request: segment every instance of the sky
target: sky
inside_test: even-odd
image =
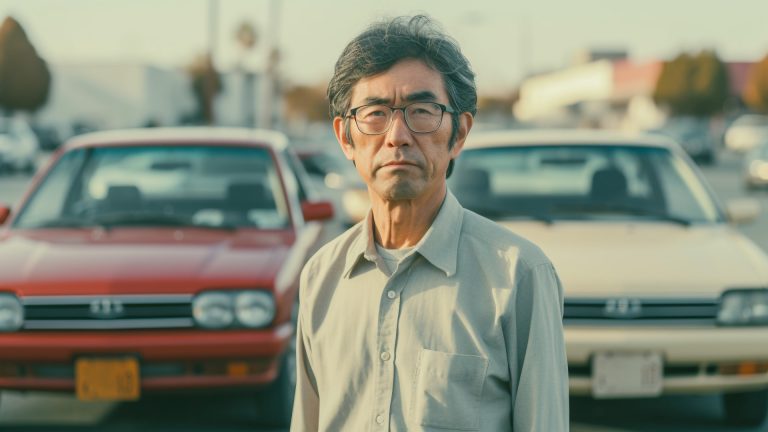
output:
[[[42,57],[53,63],[140,63],[168,67],[183,67],[213,44],[217,66],[223,70],[241,63],[256,71],[263,66],[271,45],[276,44],[281,51],[280,72],[289,84],[325,84],[332,74],[334,63],[348,41],[374,21],[393,16],[426,13],[435,19],[447,33],[456,39],[476,72],[478,89],[482,95],[511,91],[526,74],[563,67],[581,50],[592,48],[625,49],[633,60],[641,62],[674,57],[679,52],[713,48],[727,61],[755,61],[768,54],[768,32],[765,22],[768,11],[768,0],[528,0],[475,0],[459,2],[444,0],[389,0],[383,1],[295,0],[0,0],[0,18],[10,14],[20,22]],[[244,51],[238,47],[234,36],[236,28],[243,22],[250,22],[257,30],[257,44],[251,51]]]

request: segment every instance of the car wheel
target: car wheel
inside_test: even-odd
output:
[[[258,414],[257,422],[259,426],[274,428],[284,428],[290,425],[293,403],[296,379],[295,340],[289,346],[289,348],[283,356],[279,366],[279,370],[277,378],[266,388],[262,390],[256,395],[256,399]]]
[[[732,393],[727,393],[722,396],[726,419],[729,424],[741,426],[759,426],[764,422],[768,413],[768,389],[759,391]]]

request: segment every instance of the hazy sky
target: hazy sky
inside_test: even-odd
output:
[[[559,67],[567,63],[578,50],[591,47],[624,48],[638,61],[670,57],[681,51],[713,47],[727,60],[756,60],[768,53],[768,0],[531,0],[475,0],[460,2],[444,0],[389,0],[383,1],[293,0],[218,0],[217,64],[224,68],[233,66],[241,54],[235,42],[234,32],[240,22],[249,21],[256,25],[259,38],[256,48],[248,54],[248,63],[256,69],[261,65],[272,35],[277,34],[282,53],[281,71],[291,83],[326,82],[331,75],[334,62],[346,43],[372,21],[388,16],[426,12],[440,22],[445,30],[458,40],[477,73],[478,86],[481,93],[512,89],[525,72]],[[11,14],[19,20],[43,57],[54,62],[138,62],[168,66],[183,66],[209,45],[209,0],[0,0],[0,17]],[[274,7],[276,19],[270,19],[270,4]]]

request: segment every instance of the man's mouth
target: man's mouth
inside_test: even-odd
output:
[[[382,165],[382,167],[386,167],[390,166],[394,167],[401,166],[418,166],[418,164],[408,161],[405,160],[401,161],[391,161],[386,163]]]

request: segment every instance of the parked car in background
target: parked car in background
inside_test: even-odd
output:
[[[329,144],[329,147],[313,146],[306,146],[297,148],[296,153],[316,188],[324,198],[332,201],[337,212],[337,219],[346,226],[351,226],[364,219],[370,208],[370,201],[366,185],[360,178],[352,162],[346,159],[337,145]]]
[[[768,187],[768,134],[765,139],[748,152],[744,157],[743,166],[743,174],[744,184],[747,189],[758,189]]]
[[[755,200],[735,201],[722,208],[698,171],[673,141],[657,136],[629,136],[593,131],[506,132],[470,135],[448,185],[466,208],[491,218],[540,246],[553,262],[565,287],[564,324],[571,394],[603,398],[652,397],[672,393],[721,393],[725,415],[734,424],[761,425],[768,412],[768,256],[731,225],[753,220],[760,212]]]
[[[52,151],[57,149],[61,145],[62,141],[56,128],[54,127],[38,125],[33,125],[32,129],[38,140],[40,150],[48,151]]]
[[[30,126],[25,120],[19,117],[0,117],[0,172],[9,171],[22,171],[30,173],[35,171],[39,146],[37,138]]]
[[[688,154],[692,159],[701,164],[710,165],[716,163],[717,151],[717,146],[716,141],[713,137],[708,118],[703,118],[688,116],[670,117],[663,126],[649,131],[651,133],[664,135],[676,141]]]
[[[725,132],[724,139],[725,147],[730,150],[743,153],[749,151],[768,138],[768,116],[753,114],[744,114],[735,119],[727,128]]]
[[[193,128],[140,130],[97,133],[75,137],[54,154],[51,166],[35,180],[13,216],[6,205],[0,211],[0,282],[0,389],[73,392],[82,400],[136,400],[144,393],[160,390],[238,389],[250,396],[263,424],[285,426],[289,423],[295,378],[294,324],[299,274],[306,259],[319,245],[321,222],[333,216],[330,202],[313,202],[297,173],[290,168],[288,142],[280,132]]]

